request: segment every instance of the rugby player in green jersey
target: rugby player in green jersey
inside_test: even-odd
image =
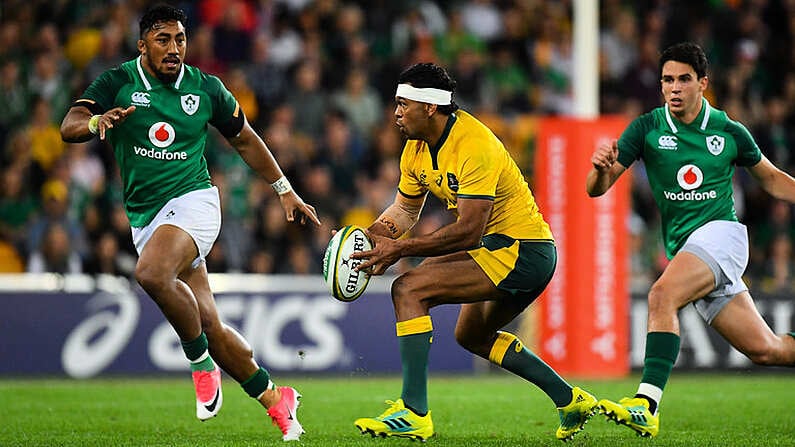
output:
[[[273,185],[288,219],[319,223],[315,210],[294,192],[267,146],[250,126],[236,100],[218,78],[183,63],[187,45],[183,11],[167,5],[155,5],[140,20],[139,57],[101,74],[71,107],[61,125],[62,138],[69,142],[85,142],[97,135],[112,146],[121,174],[124,190],[124,205],[132,227],[132,237],[139,255],[135,273],[136,280],[157,304],[178,335],[190,364],[196,392],[197,417],[202,420],[216,416],[222,405],[221,379],[218,365],[237,381],[248,394],[259,401],[282,432],[284,440],[297,440],[304,431],[295,415],[300,395],[292,387],[275,387],[267,371],[255,362],[250,345],[234,330],[220,321],[208,280],[205,259],[219,233],[221,222],[220,200],[217,188],[211,182],[204,154],[209,124],[214,126],[235,148],[248,165]]]
[[[358,267],[379,275],[403,256],[427,257],[420,265],[397,278],[391,286],[403,375],[402,396],[396,401],[386,401],[389,406],[379,417],[358,419],[353,423],[364,434],[425,440],[435,434],[427,397],[427,365],[433,330],[429,309],[442,304],[461,304],[455,332],[456,341],[466,349],[538,386],[557,407],[560,424],[556,432],[557,439],[567,440],[576,434],[596,411],[597,400],[586,391],[570,385],[512,334],[501,329],[515,318],[541,294],[553,276],[557,259],[553,235],[538,207],[522,173],[504,146],[489,128],[459,107],[452,99],[456,84],[442,68],[430,63],[412,65],[400,75],[396,93],[395,117],[402,134],[407,138],[400,160],[401,174],[395,200],[367,230],[375,245],[372,250],[356,253],[353,257],[365,259]],[[400,239],[417,221],[429,192],[442,201],[457,220],[429,234]]]
[[[644,161],[650,185],[661,216],[664,244],[670,263],[648,292],[648,329],[642,378],[635,396],[615,402],[604,399],[599,402],[600,411],[610,419],[628,426],[642,436],[655,437],[659,431],[658,409],[664,388],[678,355],[680,345],[678,311],[691,302],[705,321],[737,349],[759,365],[795,366],[795,339],[793,334],[775,334],[760,315],[742,278],[747,265],[749,244],[746,227],[738,222],[733,202],[732,182],[735,166],[745,167],[767,192],[778,199],[795,202],[795,179],[772,164],[762,153],[746,128],[709,104],[704,96],[708,84],[707,59],[702,49],[694,43],[680,43],[666,49],[660,57],[661,83],[664,105],[633,120],[618,140],[595,149],[591,160],[593,167],[587,177],[587,193],[593,197],[603,195],[637,158]]]

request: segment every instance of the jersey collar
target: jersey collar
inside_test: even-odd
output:
[[[709,103],[706,98],[702,97],[702,109],[700,113],[701,117],[701,123],[699,127],[703,132],[707,128],[709,121],[711,109],[711,105]],[[668,124],[670,128],[673,133],[677,133],[678,129],[674,121],[674,118],[671,116],[668,103],[665,103],[664,107],[665,115]],[[698,121],[698,117],[694,120],[694,121]]]
[[[145,71],[142,66],[141,61],[142,56],[139,55],[136,60],[136,66],[140,77],[147,91],[151,90],[152,86],[147,76]],[[174,84],[174,89],[179,89],[182,80],[184,75],[185,68],[185,64],[181,63],[180,72],[177,79]]]
[[[449,136],[451,130],[453,126],[457,119],[456,113],[451,113],[448,117],[444,130],[438,141],[434,147],[429,147],[429,151],[431,155],[433,168],[434,170],[438,170],[438,154],[440,150],[446,141]]]

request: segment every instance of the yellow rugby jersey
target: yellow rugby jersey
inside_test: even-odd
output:
[[[498,233],[517,239],[529,239],[552,240],[554,236],[539,210],[531,191],[520,170],[500,140],[485,125],[463,110],[459,110],[449,116],[446,127],[437,146],[431,149],[423,140],[408,140],[403,149],[400,163],[401,175],[399,185],[400,194],[410,197],[419,197],[429,191],[444,202],[457,217],[457,198],[489,199],[495,202],[483,235]]]

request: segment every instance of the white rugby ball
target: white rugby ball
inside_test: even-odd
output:
[[[371,242],[362,228],[354,225],[349,225],[339,229],[329,242],[324,255],[323,270],[324,279],[333,297],[341,301],[348,302],[356,300],[365,290],[371,275],[362,271],[357,271],[353,269],[363,261],[359,259],[350,259],[351,253],[369,250],[373,247]]]

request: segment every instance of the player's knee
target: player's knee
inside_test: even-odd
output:
[[[648,293],[648,313],[651,315],[670,311],[672,309],[670,298],[666,299],[666,295],[667,295],[665,286],[658,282],[653,284]]]
[[[200,316],[202,330],[208,337],[213,336],[217,336],[223,334],[223,328],[221,322],[216,318],[212,318],[208,317],[202,312]]]
[[[485,358],[488,358],[488,353],[490,350],[492,341],[483,338],[463,328],[456,327],[454,333],[455,338],[458,344],[465,349],[470,352]]]
[[[391,293],[393,304],[397,307],[407,303],[409,301],[417,298],[417,294],[412,285],[411,279],[405,273],[394,280],[391,287]]]
[[[134,275],[136,280],[146,292],[152,295],[166,288],[169,280],[173,281],[173,278],[169,279],[158,269],[143,263],[139,263],[136,268]]]

